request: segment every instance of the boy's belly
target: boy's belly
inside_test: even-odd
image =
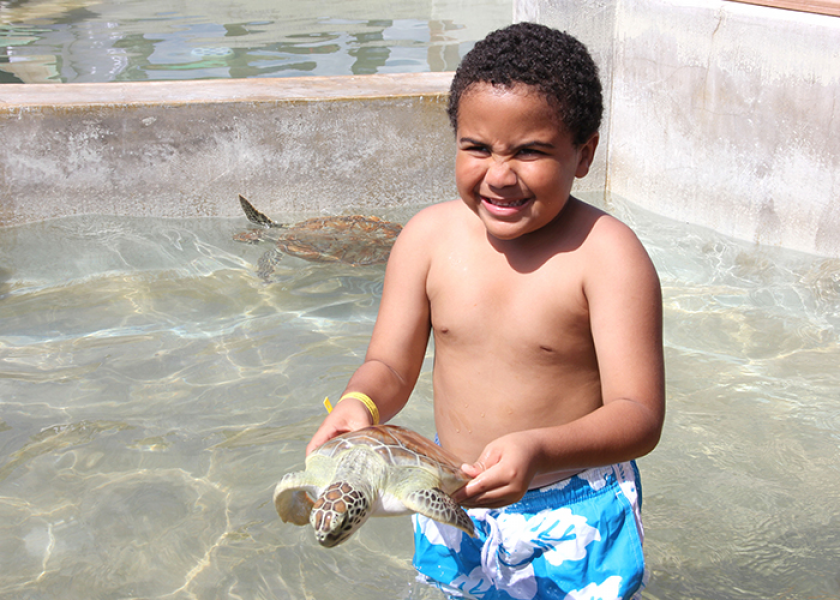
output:
[[[434,370],[435,416],[436,430],[442,445],[468,463],[475,462],[488,443],[509,433],[565,424],[589,414],[602,405],[598,370],[582,368],[582,364],[568,365],[537,364],[518,358],[501,360],[485,357],[452,356],[451,349],[443,349],[437,346]],[[554,472],[541,474],[535,478],[532,487],[539,487],[567,478],[584,469],[564,467]]]

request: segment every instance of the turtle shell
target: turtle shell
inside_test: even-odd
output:
[[[450,496],[468,482],[469,478],[460,468],[461,462],[452,454],[415,432],[394,425],[379,425],[340,435],[319,446],[306,459],[306,470],[286,474],[275,488],[274,497],[275,509],[283,521],[303,526],[308,522],[313,526],[318,542],[327,547],[338,545],[348,538],[371,516],[385,516],[415,512],[458,528],[471,536],[475,535],[473,523],[467,513]]]
[[[407,467],[418,467],[430,470],[438,470],[442,478],[454,485],[445,487],[454,490],[469,481],[469,477],[461,470],[460,465],[464,463],[453,454],[416,432],[396,425],[378,425],[340,435],[319,446],[312,453],[333,458],[355,446],[364,445],[382,457],[386,463],[396,468]]]
[[[247,199],[240,195],[240,203],[248,219],[264,228],[251,230],[234,235],[234,240],[253,243],[264,241],[273,241],[278,251],[315,262],[336,262],[354,266],[382,264],[386,263],[392,247],[402,228],[399,224],[387,221],[374,216],[344,215],[312,218],[290,225],[276,223],[256,209]]]
[[[370,265],[386,263],[393,245],[402,228],[399,224],[386,221],[374,216],[349,215],[311,218],[291,226],[279,234],[276,241],[277,248],[282,252],[308,260],[319,262],[337,262],[350,265]]]

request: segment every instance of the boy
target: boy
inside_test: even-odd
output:
[[[415,564],[423,578],[453,596],[488,598],[631,598],[642,588],[644,576],[638,473],[632,460],[651,451],[658,442],[664,416],[664,377],[659,279],[637,237],[624,224],[569,195],[574,178],[586,176],[597,146],[602,104],[597,68],[583,45],[572,37],[540,25],[520,23],[490,34],[465,57],[452,82],[449,113],[456,135],[456,182],[460,199],[425,208],[408,223],[395,244],[388,264],[380,309],[365,361],[350,379],[343,398],[312,438],[307,452],[335,435],[392,419],[406,403],[420,371],[430,332],[435,336],[434,411],[439,443],[464,461],[463,469],[474,478],[453,498],[468,507],[478,533],[476,538],[422,517],[415,517]]]

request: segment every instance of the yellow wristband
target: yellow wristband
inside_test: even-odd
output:
[[[363,393],[359,392],[350,392],[343,395],[338,402],[340,402],[348,398],[352,398],[361,401],[369,411],[372,417],[373,425],[379,425],[379,412],[377,406],[370,397]]]

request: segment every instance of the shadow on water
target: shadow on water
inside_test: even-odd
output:
[[[9,456],[7,461],[0,466],[0,482],[4,481],[16,469],[26,465],[34,459],[44,456],[59,453],[68,448],[81,446],[89,443],[102,434],[108,432],[119,431],[130,428],[127,424],[114,421],[84,421],[79,423],[51,426],[30,437],[29,441]]]

